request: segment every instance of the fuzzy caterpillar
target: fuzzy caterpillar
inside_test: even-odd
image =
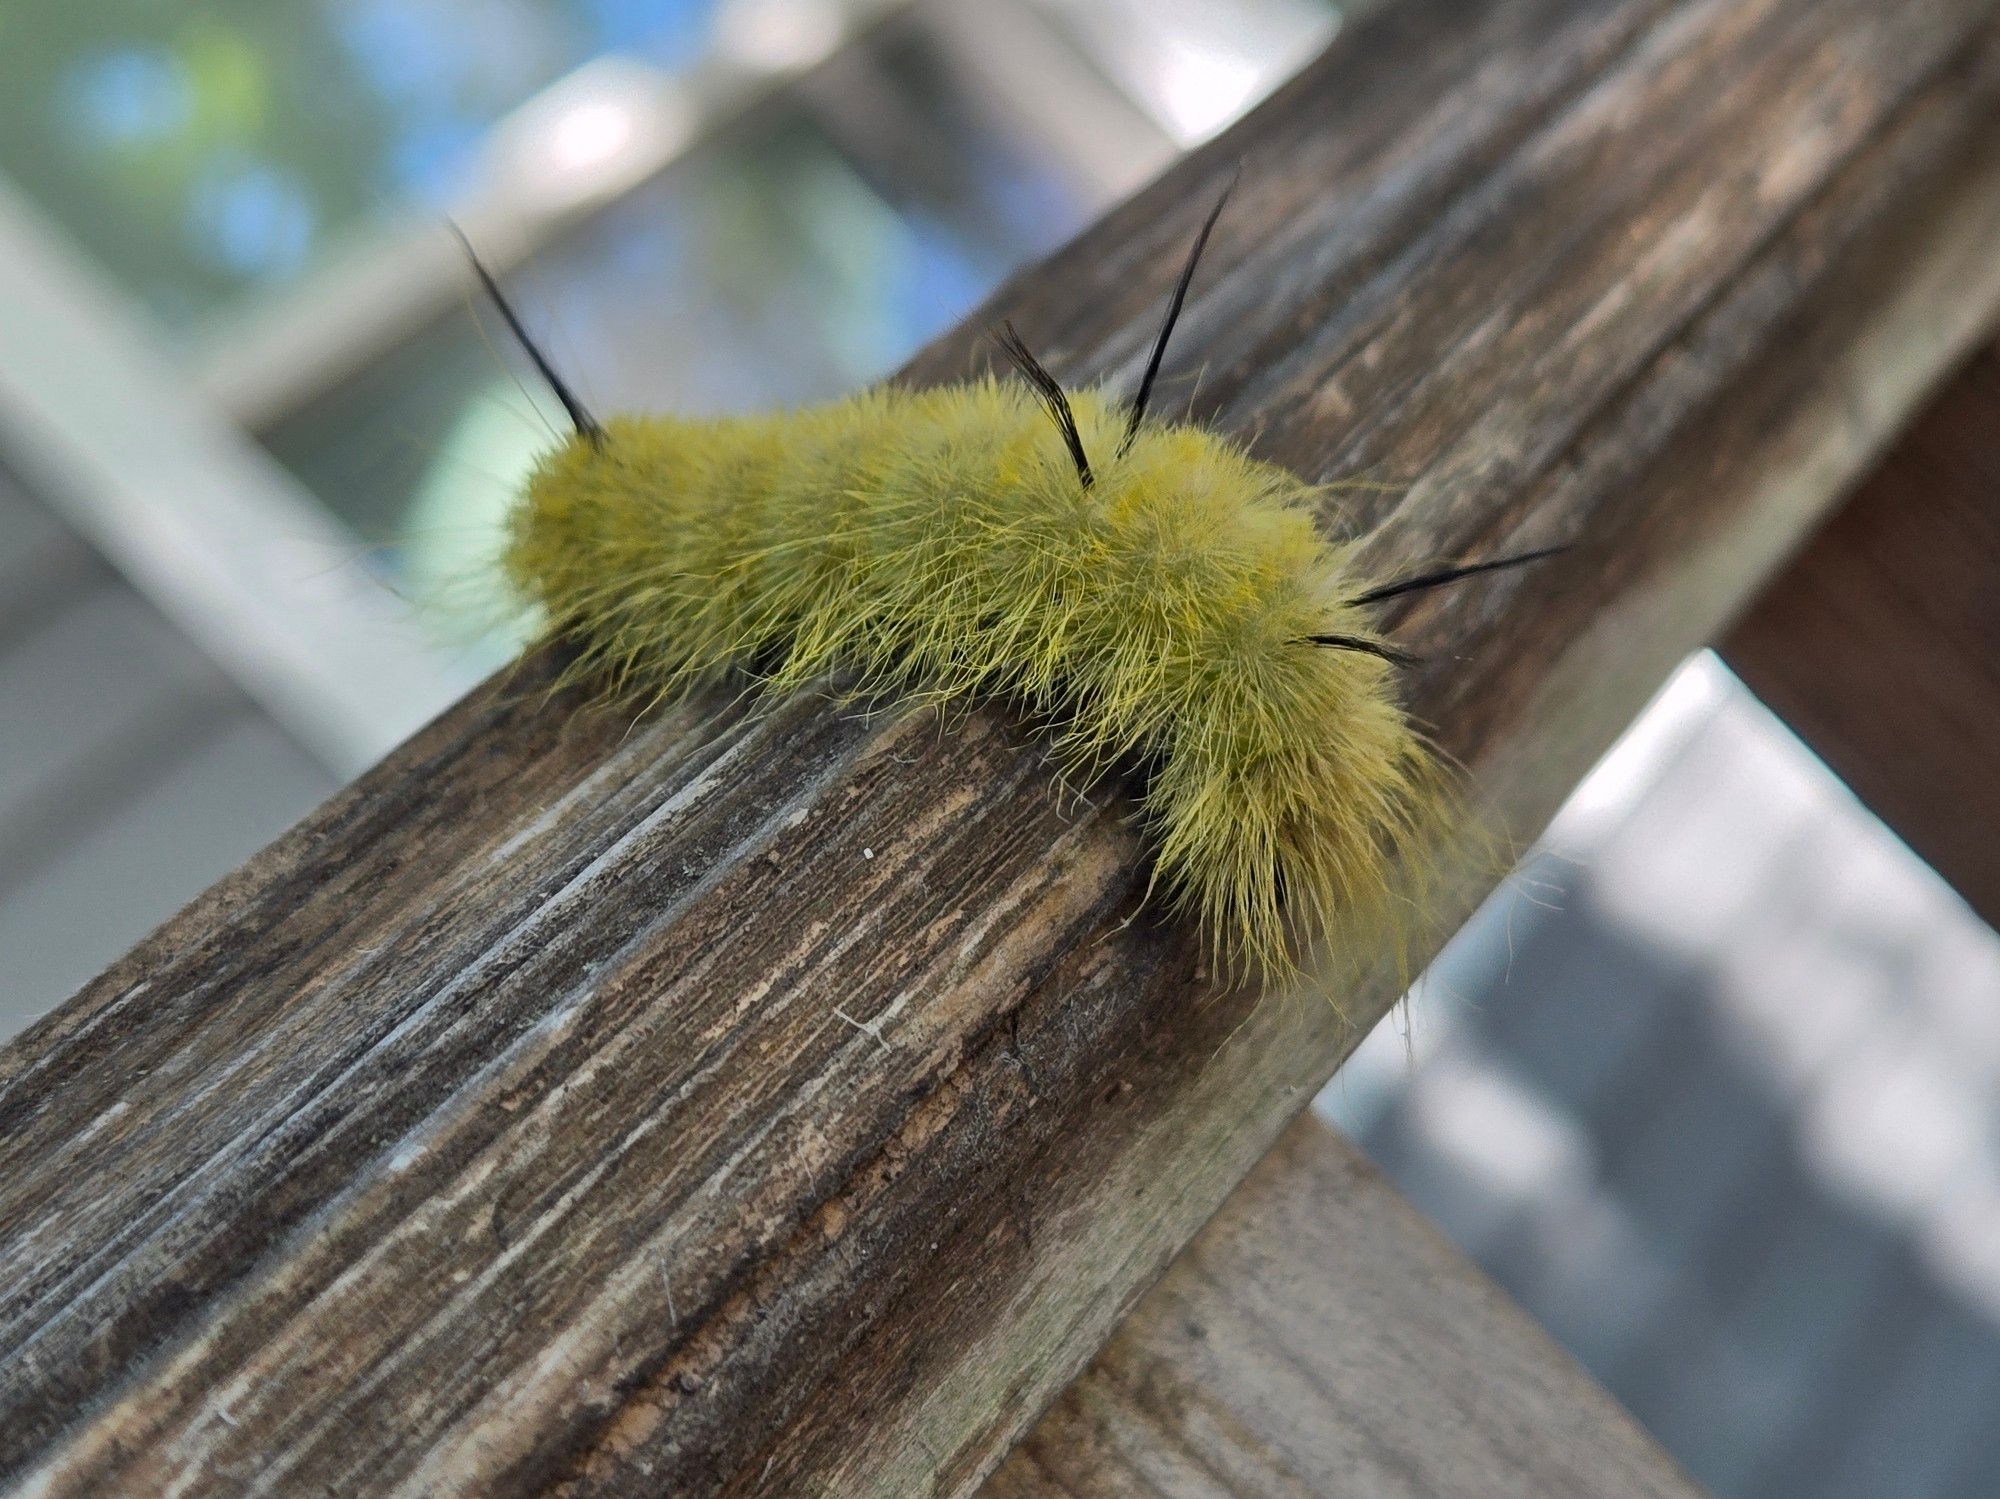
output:
[[[923,391],[884,386],[808,410],[721,419],[625,416],[597,424],[529,344],[578,429],[538,463],[512,515],[503,565],[511,584],[578,653],[578,669],[658,698],[677,698],[731,674],[754,672],[767,695],[799,691],[838,673],[857,693],[1014,702],[1050,726],[1060,765],[1082,777],[1129,757],[1149,766],[1142,811],[1156,842],[1156,879],[1198,919],[1217,955],[1270,973],[1289,967],[1292,930],[1385,913],[1395,858],[1442,821],[1446,781],[1390,691],[1399,653],[1377,633],[1370,608],[1389,596],[1532,558],[1510,558],[1380,585],[1355,573],[1351,545],[1322,536],[1312,516],[1322,491],[1213,432],[1146,418],[1147,399],[1219,203],[1194,244],[1138,394],[1122,410],[1097,391],[1065,393],[1007,328],[1002,344],[1027,382],[983,380]],[[520,325],[476,260],[473,265],[518,337]]]

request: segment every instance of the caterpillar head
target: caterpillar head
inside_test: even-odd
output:
[[[1219,958],[1269,974],[1290,969],[1297,935],[1364,920],[1380,931],[1395,904],[1396,870],[1444,820],[1449,784],[1397,700],[1399,651],[1385,639],[1352,569],[1353,547],[1323,537],[1313,517],[1313,488],[1218,437],[1182,428],[1148,428],[1102,482],[1113,566],[1131,574],[1106,620],[1102,691],[1141,695],[1145,707],[1111,714],[1138,740],[1158,747],[1144,805],[1158,837],[1159,868],[1178,898],[1195,911]]]
[[[1432,835],[1448,823],[1449,782],[1396,702],[1390,664],[1366,653],[1332,653],[1296,645],[1216,688],[1178,723],[1149,787],[1146,806],[1157,825],[1161,868],[1169,871],[1178,897],[1197,912],[1212,946],[1223,961],[1270,975],[1292,968],[1298,935],[1392,930],[1397,891],[1417,869]]]

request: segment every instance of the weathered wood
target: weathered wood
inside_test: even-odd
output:
[[[1333,1130],[1309,1114],[1298,1120],[1135,1308],[1083,1375],[1059,1398],[981,1491],[983,1499],[1148,1496],[1164,1499],[1285,1499],[1344,1494],[1415,1499],[1689,1499],[1700,1492],[1617,1404]]]
[[[1116,787],[1060,800],[1029,741],[999,715],[858,717],[799,702],[756,721],[710,703],[627,726],[542,691],[544,663],[472,697],[155,936],[0,1058],[0,1467],[53,1494],[217,1488],[723,1493],[965,1492],[985,1474],[1328,1076],[1355,1036],[1322,1000],[1216,993],[1187,938],[1138,910],[1144,872]],[[1427,661],[1407,695],[1510,825],[1531,830],[1681,655],[1720,626],[2000,305],[2000,13],[1996,0],[1403,0],[1356,30],[1248,120],[995,299],[1066,375],[1131,375],[1193,224],[1239,157],[1249,166],[1192,302],[1176,370],[1203,369],[1196,410],[1306,473],[1406,483],[1333,496],[1329,521],[1366,529],[1384,567],[1568,540],[1575,550],[1543,570],[1417,601],[1398,628]],[[917,360],[910,379],[944,379],[986,359],[971,326]],[[1356,1022],[1381,1012],[1391,983],[1346,992]]]
[[[1821,755],[1838,775],[1990,923],[2000,925],[2000,784],[1994,747],[2000,744],[2000,348],[1988,347],[1960,370],[1875,472],[1770,586],[1724,641],[1723,653],[1749,686]]]

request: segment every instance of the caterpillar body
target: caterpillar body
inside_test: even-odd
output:
[[[1386,597],[1528,559],[1515,557],[1383,584],[1357,574],[1351,545],[1321,535],[1312,514],[1324,491],[1211,431],[1147,418],[1147,399],[1219,202],[1190,253],[1143,382],[1123,407],[1098,391],[1065,392],[1007,328],[1001,343],[1027,378],[918,390],[882,387],[811,409],[719,420],[627,415],[598,425],[529,346],[578,427],[535,468],[512,515],[503,566],[512,584],[577,651],[579,668],[657,698],[675,698],[731,674],[754,673],[765,694],[789,693],[837,676],[858,693],[1013,702],[1047,725],[1061,766],[1081,777],[1128,758],[1147,766],[1142,812],[1156,839],[1156,880],[1197,918],[1219,956],[1268,971],[1288,968],[1295,935],[1385,904],[1397,855],[1437,823],[1448,797],[1432,756],[1395,701],[1392,676],[1401,654],[1377,632],[1371,608]],[[521,327],[475,259],[481,278],[518,335]]]

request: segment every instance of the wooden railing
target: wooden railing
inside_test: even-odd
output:
[[[1326,1125],[1311,1115],[1296,1122],[985,1485],[983,1499],[1035,1499],[1135,1495],[1182,1499],[1291,1499],[1322,1495],[1408,1496],[1412,1499],[1688,1499],[1699,1493],[1617,1405]]]
[[[1190,937],[1142,906],[1143,865],[1118,784],[1059,798],[1033,738],[999,714],[858,716],[804,700],[757,718],[718,699],[629,724],[548,687],[539,660],[478,692],[139,947],[0,1057],[0,1470],[41,1493],[302,1492],[965,1493],[987,1476],[1396,996],[1393,977],[1300,996],[1223,991],[1202,973]],[[1525,838],[1676,662],[1722,629],[2000,310],[2000,5],[1993,0],[1401,0],[1363,24],[1243,123],[1015,283],[903,377],[949,380],[985,363],[980,329],[1008,315],[1066,379],[1130,379],[1194,224],[1239,161],[1244,173],[1181,328],[1178,399],[1303,474],[1388,485],[1334,492],[1327,524],[1361,531],[1381,568],[1568,542],[1546,568],[1424,598],[1395,627],[1426,664],[1407,675],[1410,708],[1471,771],[1494,820]],[[1459,882],[1469,903],[1497,873],[1480,867]]]

